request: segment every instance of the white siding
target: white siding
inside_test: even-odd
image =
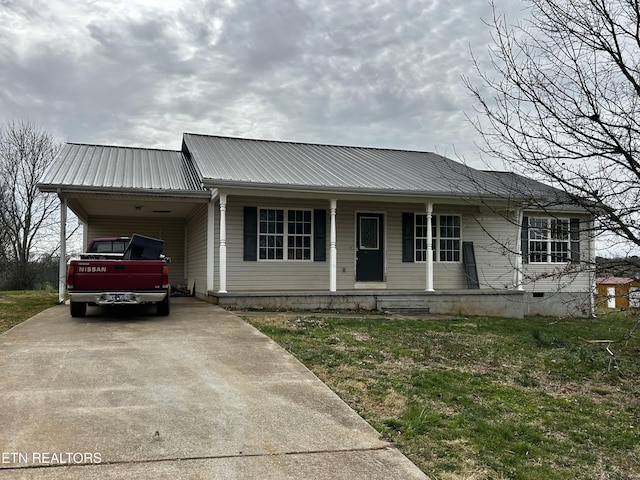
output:
[[[552,263],[542,264],[531,263],[525,264],[523,270],[525,278],[525,290],[531,292],[554,292],[558,291],[571,292],[590,292],[592,289],[591,281],[592,275],[592,267],[590,266],[591,252],[590,250],[591,246],[588,229],[582,229],[580,236],[580,257],[583,263],[577,264],[556,264]],[[586,221],[588,219],[582,218],[580,222]],[[530,217],[535,217],[535,214],[529,214]],[[543,217],[547,215],[540,215]]]
[[[195,282],[195,289],[197,297],[206,298],[207,292],[207,260],[206,256],[207,246],[207,205],[203,204],[198,206],[187,220],[185,228],[186,242],[186,251],[187,281],[192,278]]]
[[[184,219],[162,218],[147,219],[136,217],[91,216],[88,223],[88,237],[89,241],[94,238],[107,237],[130,236],[135,233],[164,240],[164,248],[163,253],[172,259],[169,268],[171,284],[184,284]]]
[[[478,214],[463,217],[462,225],[464,240],[473,242],[479,281],[480,289],[511,289],[515,287],[514,272],[516,260],[516,252],[519,229],[515,221],[504,217],[484,207]]]
[[[229,195],[227,205],[227,291],[325,291],[329,290],[329,200],[294,200],[274,198],[240,197]],[[302,261],[243,261],[243,210],[244,206],[275,208],[323,209],[327,211],[327,262]],[[426,263],[402,263],[402,242],[401,225],[403,212],[425,212],[424,204],[411,204],[360,202],[339,200],[337,206],[336,224],[337,228],[337,290],[352,290],[355,285],[355,228],[357,212],[383,213],[385,217],[385,243],[386,255],[385,272],[387,289],[424,290],[426,286]],[[448,263],[435,261],[434,266],[434,285],[436,289],[467,289],[466,279],[462,262]],[[436,206],[434,214],[460,214],[463,219],[463,236],[465,229],[465,219],[476,209]],[[216,229],[215,251],[218,256],[218,238]],[[216,281],[219,274],[216,261]]]
[[[329,200],[289,199],[274,197],[245,197],[229,195],[227,205],[227,290],[231,292],[254,291],[329,291]],[[326,261],[243,261],[243,210],[244,206],[289,209],[322,209],[326,211]],[[196,206],[187,219],[157,218],[149,220],[131,217],[97,216],[89,218],[88,237],[127,236],[135,233],[163,239],[165,243],[165,254],[171,257],[170,275],[172,283],[186,285],[188,279],[194,279],[198,297],[206,297],[207,271],[207,204]],[[337,290],[351,290],[355,288],[355,248],[356,214],[360,212],[384,213],[385,245],[385,281],[387,290],[424,290],[426,286],[426,262],[402,262],[402,212],[425,213],[425,205],[417,203],[388,203],[340,200],[337,204]],[[514,289],[515,251],[519,229],[516,222],[505,218],[487,208],[451,206],[435,203],[434,215],[461,215],[461,241],[473,242],[480,285],[482,289]],[[552,275],[567,266],[524,264],[525,290],[532,292],[584,292],[590,290],[590,276],[588,272],[581,271],[559,276]],[[436,260],[434,264],[434,290],[467,289],[467,282],[462,262],[440,262]],[[215,224],[214,246],[214,290],[219,283],[219,225]],[[588,235],[582,232],[581,241],[582,259],[589,259],[591,255]],[[221,218],[216,213],[216,223]]]
[[[297,200],[284,200],[276,198],[257,198],[237,197],[229,195],[227,202],[227,291],[320,291],[329,290],[329,277],[328,244],[327,248],[327,261],[322,262],[306,261],[243,261],[243,228],[244,206],[251,206],[275,208],[318,209],[327,210],[327,225],[329,221],[329,201]],[[219,228],[216,228],[216,240],[215,253],[219,255]],[[215,263],[216,284],[219,277],[218,262]]]

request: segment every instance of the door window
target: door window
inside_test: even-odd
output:
[[[375,217],[368,217],[362,216],[360,219],[360,231],[359,248],[363,250],[379,250],[379,218]]]

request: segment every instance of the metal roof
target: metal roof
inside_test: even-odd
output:
[[[44,191],[54,191],[58,188],[71,189],[112,190],[167,192],[195,192],[204,190],[191,162],[186,159],[181,151],[67,143],[42,177],[38,187]]]
[[[546,200],[548,205],[572,204],[571,199],[559,190],[513,173],[477,170],[437,154],[428,152],[248,139],[184,133],[182,151],[67,143],[38,183],[42,191],[56,190],[125,193],[153,193],[204,196],[207,188],[229,187],[285,189],[351,193],[364,193],[477,198],[488,197],[523,199],[540,198]]]
[[[183,150],[188,152],[203,179],[204,184],[210,186],[226,186],[235,185],[263,187],[296,188],[316,190],[439,195],[502,196],[514,194],[513,188],[515,179],[507,174],[477,170],[434,153],[427,152],[258,140],[203,135],[184,133],[183,138]]]

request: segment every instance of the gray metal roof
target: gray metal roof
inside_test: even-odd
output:
[[[67,143],[42,178],[38,188],[44,191],[66,190],[192,195],[207,195],[205,187],[214,188],[229,186],[248,188],[271,188],[352,193],[373,193],[385,195],[490,197],[529,199],[534,198],[544,199],[548,205],[572,204],[571,199],[559,190],[513,173],[477,170],[434,153],[426,152],[246,139],[184,133],[182,151]]]
[[[190,134],[183,135],[183,149],[188,152],[203,179],[203,184],[210,186],[242,185],[247,186],[276,186],[282,188],[297,188],[314,190],[443,195],[509,195],[503,176],[470,168],[460,163],[433,153],[426,152],[257,140]]]
[[[45,173],[39,184],[40,189],[44,191],[54,191],[58,188],[73,189],[145,191],[162,192],[195,192],[204,190],[191,162],[186,159],[181,151],[148,149],[112,146],[90,145],[67,143]]]

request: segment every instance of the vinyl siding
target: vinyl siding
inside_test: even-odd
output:
[[[526,291],[533,292],[554,292],[558,291],[571,292],[590,292],[593,288],[591,284],[593,275],[589,270],[588,263],[592,256],[589,233],[583,229],[580,233],[580,259],[588,264],[582,263],[578,265],[568,264],[558,264],[548,263],[544,264],[528,263],[524,265],[523,270],[525,281],[524,287]],[[529,214],[530,217],[535,217],[535,214]],[[587,221],[583,217],[582,220]]]
[[[329,200],[295,200],[274,198],[242,197],[229,195],[227,202],[227,286],[228,292],[239,291],[324,291],[329,290],[329,237],[330,227]],[[327,209],[327,262],[302,261],[243,261],[243,210],[245,206],[285,209]],[[386,261],[385,266],[386,289],[423,290],[426,286],[426,263],[402,263],[402,246],[401,225],[403,212],[424,212],[424,204],[385,204],[370,202],[358,202],[339,200],[337,206],[336,222],[337,272],[337,290],[353,290],[355,285],[355,248],[356,214],[360,212],[384,213]],[[435,261],[434,266],[434,285],[436,289],[467,289],[466,280],[462,262],[445,263]],[[477,209],[439,206],[435,209],[434,214],[461,214],[463,221],[462,231],[464,236],[466,218]],[[216,227],[216,260],[219,253],[219,233]],[[219,276],[218,266],[216,261],[215,273],[216,283]]]
[[[207,214],[208,206],[205,204],[197,206],[187,220],[185,224],[187,280],[192,279],[195,281],[195,288],[196,296],[206,299],[207,291],[207,260],[206,256],[207,250]]]
[[[329,200],[285,199],[274,197],[251,197],[228,195],[227,207],[227,288],[228,292],[255,291],[329,291],[329,249],[330,227]],[[245,206],[284,209],[326,209],[326,261],[243,261],[243,210]],[[355,272],[356,216],[358,212],[384,213],[385,285],[387,290],[424,290],[426,286],[426,262],[402,262],[402,212],[422,213],[426,210],[424,204],[408,203],[388,203],[338,200],[336,222],[337,232],[337,290],[351,290],[356,287]],[[186,285],[188,279],[194,279],[198,297],[205,297],[207,281],[207,205],[203,204],[196,207],[187,219],[159,219],[147,220],[130,217],[94,216],[89,219],[88,238],[111,236],[128,236],[135,233],[163,239],[165,243],[165,254],[171,257],[170,279],[173,284]],[[461,215],[461,241],[473,242],[480,285],[481,289],[514,289],[514,254],[519,229],[515,223],[485,208],[452,206],[435,204],[434,215]],[[536,292],[584,292],[590,290],[590,275],[586,272],[579,272],[557,278],[550,275],[567,266],[524,264],[525,291]],[[467,282],[462,262],[446,262],[434,261],[434,290],[467,289]],[[219,205],[216,201],[216,218],[214,246],[214,289],[218,289],[219,224]],[[588,260],[591,255],[588,235],[584,231],[581,235],[581,257]]]
[[[327,261],[322,262],[306,261],[268,261],[264,260],[248,261],[243,261],[243,210],[245,206],[285,209],[322,209],[329,210],[329,201],[297,200],[284,200],[276,198],[253,198],[229,196],[227,202],[226,218],[227,222],[227,291],[317,291],[329,290],[329,277],[328,244],[327,245]],[[216,228],[216,257],[219,253],[219,228]],[[216,262],[215,269],[216,284],[219,277],[218,262]],[[328,229],[329,216],[327,213],[327,233]]]
[[[478,278],[481,289],[510,289],[514,288],[515,279],[514,274],[516,255],[517,241],[519,230],[516,222],[495,213],[486,208],[482,208],[480,212],[475,215],[462,218],[464,240],[473,242],[478,272]]]
[[[164,240],[164,248],[163,253],[172,259],[169,268],[171,284],[185,284],[184,271],[184,221],[180,219],[165,218],[143,219],[136,217],[91,216],[88,223],[88,238],[89,242],[94,238],[107,237],[130,236],[134,233]]]

